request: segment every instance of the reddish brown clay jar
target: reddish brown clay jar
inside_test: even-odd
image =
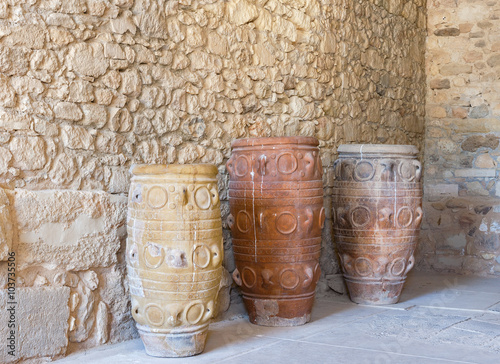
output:
[[[325,218],[323,203],[322,170],[317,139],[306,137],[245,138],[234,141],[232,155],[226,166],[230,174],[229,192],[230,211],[229,224],[232,230],[234,255],[237,269],[233,273],[234,280],[240,287],[251,323],[267,326],[292,326],[304,324],[309,321],[314,298],[315,287],[320,275],[319,263],[321,240],[321,232]]]
[[[396,303],[399,299],[407,274],[414,265],[414,255],[422,214],[421,164],[416,158],[418,150],[414,145],[370,145],[341,145],[338,149],[339,157],[334,164],[333,212],[335,240],[349,293],[351,300],[357,303],[374,304],[387,304]]]

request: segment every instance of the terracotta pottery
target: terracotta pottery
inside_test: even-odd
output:
[[[320,274],[319,261],[322,229],[325,218],[323,203],[322,170],[317,139],[308,137],[245,138],[234,141],[232,155],[226,166],[230,174],[229,192],[230,211],[229,224],[232,230],[234,255],[237,269],[233,273],[234,280],[240,287],[251,323],[267,326],[292,326],[304,324],[309,321],[314,298],[315,287]]]
[[[414,265],[414,252],[422,216],[422,207],[421,164],[416,158],[418,150],[415,146],[407,145],[342,145],[338,147],[339,158],[334,162],[333,212],[335,240],[351,300],[356,303],[375,304],[387,304],[396,303],[399,299],[407,274]]]
[[[218,172],[216,167],[211,165],[140,165],[132,167],[133,175],[129,195],[127,255],[128,280],[131,296],[132,314],[148,354],[163,357],[181,357],[194,355],[203,352],[208,330],[208,322],[214,314],[222,273],[223,250],[221,216],[216,176]]]

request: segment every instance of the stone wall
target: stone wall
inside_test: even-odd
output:
[[[55,357],[96,345],[128,339],[136,335],[131,318],[124,272],[124,252],[126,201],[131,163],[213,163],[219,166],[222,218],[228,215],[226,159],[230,156],[230,141],[240,137],[298,135],[318,137],[324,169],[325,205],[330,206],[331,169],[338,144],[355,142],[413,144],[423,147],[425,77],[424,72],[425,0],[263,0],[63,0],[0,0],[0,259],[5,259],[10,249],[16,253],[19,312],[40,312],[22,325],[16,358],[2,355],[2,362],[34,357]],[[323,279],[320,288],[335,287],[338,267],[332,246],[330,219],[324,232],[322,261]],[[234,270],[230,233],[225,229],[225,266],[228,271]],[[6,262],[0,262],[0,286],[7,288]],[[223,295],[227,309],[229,286]],[[51,339],[37,341],[40,335]]]
[[[433,0],[428,2],[427,74],[428,78],[425,156],[425,213],[426,217],[421,236],[421,266],[437,270],[488,275],[500,275],[500,242],[499,238],[500,204],[500,183],[497,182],[500,132],[500,0]]]

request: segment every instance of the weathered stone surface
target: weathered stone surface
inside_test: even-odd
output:
[[[103,127],[108,121],[108,109],[101,105],[91,104],[84,104],[82,106],[84,118],[81,124],[87,126],[92,126],[99,129]]]
[[[429,117],[436,118],[445,118],[447,115],[446,109],[442,107],[438,106],[434,106],[429,109],[428,112]]]
[[[18,255],[18,263],[22,268],[32,264],[45,264],[63,267],[68,270],[86,270],[92,267],[105,267],[117,262],[117,253],[124,235],[123,225],[126,212],[126,198],[98,192],[90,192],[63,190],[55,191],[38,191],[16,190],[14,205],[17,217],[19,232]]]
[[[50,28],[49,31],[51,41],[57,44],[58,45],[63,46],[68,44],[75,40],[72,34],[68,31],[64,29],[54,28]]]
[[[29,130],[31,121],[30,117],[24,113],[13,113],[1,110],[0,111],[0,127],[8,131],[23,130]]]
[[[9,198],[4,189],[0,188],[0,261],[8,260],[9,256],[9,252],[11,251],[14,233],[14,227],[11,216],[10,206],[10,202]]]
[[[124,108],[117,111],[114,116],[110,119],[109,126],[110,130],[114,131],[127,132],[131,130],[133,121],[132,117],[130,113],[127,109]]]
[[[4,147],[0,147],[0,175],[8,172],[8,169],[10,165],[10,161],[12,160],[12,155],[10,151],[6,148]]]
[[[109,71],[106,75],[101,78],[102,82],[108,87],[115,89],[117,89],[120,85],[121,81],[121,77],[120,73],[116,70],[111,70],[113,71]]]
[[[83,114],[80,108],[77,104],[70,102],[60,102],[54,107],[54,111],[55,117],[60,119],[72,121],[77,121],[82,119]]]
[[[63,185],[71,182],[76,173],[76,166],[75,162],[73,158],[66,154],[61,154],[56,157],[53,166],[48,175],[52,182],[58,185]]]
[[[101,275],[101,285],[100,296],[102,300],[107,306],[109,318],[108,334],[109,340],[112,343],[130,339],[138,336],[131,313],[128,292],[124,289],[125,274],[125,270],[123,266],[117,265],[113,265],[105,274]]]
[[[471,136],[464,140],[461,145],[462,150],[471,152],[475,152],[480,148],[485,147],[483,148],[496,149],[499,145],[499,137],[492,134],[484,135],[477,135]]]
[[[230,4],[228,8],[229,16],[230,20],[237,25],[242,25],[250,22],[254,20],[258,17],[259,13],[256,6],[246,0],[240,0],[234,5]]]
[[[96,331],[97,329],[96,338],[98,343],[102,345],[108,342],[109,338],[109,316],[107,307],[105,303],[101,301],[98,305],[96,316]]]
[[[458,185],[456,184],[445,184],[431,185],[427,184],[425,187],[425,194],[432,197],[435,196],[458,196]]]
[[[468,74],[472,73],[472,67],[471,65],[463,64],[448,64],[441,67],[440,71],[443,76],[449,76],[463,74]]]
[[[73,81],[69,86],[69,94],[68,101],[73,102],[81,103],[82,102],[90,102],[94,100],[93,90],[93,86],[89,82],[83,81]]]
[[[69,310],[68,306],[69,294],[69,287],[51,287],[23,288],[17,287],[16,300],[17,346],[15,359],[46,357],[56,356],[64,353],[68,344],[68,326]],[[1,358],[9,362],[12,358],[6,354],[7,346],[3,345],[1,349]],[[8,301],[7,290],[0,290],[0,299],[3,303]],[[4,337],[8,337],[8,326],[3,324],[0,328],[0,334]],[[0,313],[1,322],[7,322],[8,311],[4,309]]]
[[[19,47],[23,47],[31,49],[42,49],[44,46],[46,38],[46,29],[41,25],[32,24],[14,28],[10,34],[2,40],[2,43],[7,46],[12,47],[18,46]]]
[[[478,156],[474,162],[474,165],[479,168],[494,168],[497,166],[497,162],[488,154],[482,154]]]
[[[479,178],[488,177],[495,177],[497,172],[493,169],[477,169],[469,168],[467,169],[459,169],[455,170],[455,176],[458,177],[481,177]]]
[[[500,54],[496,54],[488,58],[487,63],[490,67],[495,67],[500,66]]]
[[[475,119],[484,118],[488,116],[489,112],[489,108],[487,105],[483,104],[482,105],[476,106],[471,108],[469,113],[469,117]]]
[[[93,149],[94,139],[90,132],[86,129],[82,127],[69,125],[63,125],[61,128],[61,137],[65,147],[72,149],[87,149],[85,150]]]
[[[7,107],[15,107],[16,105],[16,95],[14,90],[10,84],[10,79],[6,76],[2,74],[0,74],[0,106]]]
[[[96,296],[83,280],[80,280],[77,285],[75,290],[72,290],[72,303],[70,306],[71,312],[70,312],[73,323],[70,328],[69,339],[71,342],[78,343],[82,342],[88,339],[94,326],[96,317],[95,316],[94,311],[96,303]]]
[[[450,80],[448,79],[434,79],[430,81],[430,88],[433,89],[449,89],[450,87]]]
[[[131,12],[129,11],[126,11],[122,12],[121,16],[115,19],[110,19],[110,24],[111,30],[115,33],[123,34],[127,32],[128,31],[133,34],[137,33],[136,32],[136,26],[133,21]]]
[[[9,145],[9,147],[13,157],[12,165],[22,170],[35,170],[42,169],[46,163],[46,149],[44,140],[39,137],[28,137],[23,135],[13,137]]]
[[[71,29],[75,29],[76,26],[74,21],[73,20],[70,16],[66,14],[56,13],[51,13],[47,16],[46,21],[46,25],[60,26]]]
[[[441,28],[443,29],[438,29],[434,31],[434,35],[439,36],[457,36],[461,34],[460,29],[456,28]]]
[[[68,56],[68,62],[71,68],[77,72],[85,76],[97,77],[104,74],[109,66],[109,61],[104,56],[103,48],[102,44],[96,43],[91,44],[85,43],[79,43],[71,46]]]
[[[0,46],[0,72],[1,72],[9,76],[16,75],[24,75],[28,70],[29,50],[25,48],[15,48]]]
[[[133,97],[139,95],[141,91],[142,83],[139,73],[135,70],[127,70],[121,74],[121,84],[120,91],[124,94]]]

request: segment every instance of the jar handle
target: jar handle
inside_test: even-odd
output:
[[[242,282],[239,270],[237,268],[233,271],[232,275],[234,282],[239,286],[243,285],[242,284]]]
[[[422,167],[420,162],[417,160],[413,160],[413,165],[414,165],[416,170],[415,179],[416,182],[419,182],[421,178]]]
[[[312,209],[309,207],[308,207],[305,212],[307,219],[304,223],[305,230],[308,232],[311,232],[313,226],[313,222],[314,216]]]
[[[260,175],[265,176],[266,174],[266,169],[267,159],[266,155],[261,155],[258,160],[258,170]]]
[[[417,215],[415,219],[415,223],[417,227],[420,225],[423,215],[423,211],[421,207],[419,205],[416,210],[416,215]]]
[[[232,229],[234,225],[235,221],[234,216],[231,214],[229,214],[226,221],[227,221],[227,223],[230,229]]]
[[[234,169],[233,168],[233,156],[231,156],[231,158],[227,161],[226,165],[226,169],[227,169],[230,175],[232,174]]]
[[[406,275],[413,267],[415,262],[415,258],[414,258],[413,254],[412,254],[409,259],[408,262],[407,267],[404,274]]]

